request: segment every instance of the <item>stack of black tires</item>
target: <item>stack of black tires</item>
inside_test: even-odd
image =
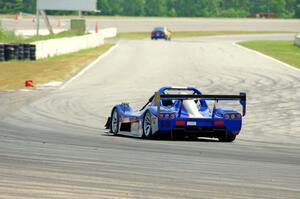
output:
[[[5,61],[5,54],[4,51],[5,53],[5,48],[3,44],[0,44],[0,61]]]
[[[0,61],[20,60],[32,60],[32,61],[36,60],[36,47],[35,45],[27,44],[0,44]]]

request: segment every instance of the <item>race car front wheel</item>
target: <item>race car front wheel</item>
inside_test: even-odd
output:
[[[119,114],[116,108],[114,108],[111,115],[111,122],[110,129],[111,133],[114,133],[112,134],[117,135],[119,131]]]
[[[143,123],[143,137],[149,139],[153,138],[152,137],[152,116],[150,112],[148,111],[147,111],[144,116]]]

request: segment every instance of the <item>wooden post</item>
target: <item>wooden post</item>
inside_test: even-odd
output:
[[[41,13],[44,19],[46,25],[48,29],[50,34],[54,34],[53,30],[48,17],[45,11],[46,10],[40,10]]]
[[[36,21],[37,19],[36,28],[36,35],[38,36],[39,35],[40,23],[40,10],[37,10],[36,15]]]

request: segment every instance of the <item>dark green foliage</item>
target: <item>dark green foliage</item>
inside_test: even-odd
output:
[[[145,14],[148,16],[165,16],[167,15],[167,11],[166,0],[146,0],[144,5],[145,7]]]
[[[23,0],[22,11],[28,13],[35,13],[36,11],[36,0]]]
[[[126,4],[125,2],[123,12],[125,15],[132,16],[143,16],[145,14],[144,11],[145,0],[126,0]]]
[[[296,4],[295,15],[297,18],[300,18],[300,0],[297,0]]]
[[[102,13],[86,13],[84,14],[104,15],[113,16],[117,15],[124,16],[159,16],[182,17],[248,17],[255,13],[272,13],[281,18],[291,18],[295,17],[300,18],[300,0],[98,0],[98,8]],[[0,13],[15,13],[22,10],[24,12],[35,13],[36,0],[0,0]],[[54,11],[49,11],[48,14],[76,14],[76,12]]]
[[[22,0],[0,0],[0,13],[2,14],[6,13],[10,14],[15,13],[21,11],[22,7]]]
[[[222,10],[219,15],[221,17],[231,18],[240,17],[245,17],[249,16],[249,13],[247,11],[240,9],[228,8],[230,9]]]

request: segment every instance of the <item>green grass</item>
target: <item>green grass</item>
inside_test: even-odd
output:
[[[51,35],[46,35],[34,36],[26,38],[22,36],[17,36],[11,31],[5,31],[1,29],[0,30],[0,43],[29,43],[42,40],[56,39],[59,38],[70,37],[82,35],[83,34],[77,33],[79,32],[66,31],[59,33]]]
[[[113,39],[130,39],[134,40],[139,39],[144,39],[150,37],[149,35],[151,34],[147,32],[121,32],[116,35],[118,36]]]
[[[208,36],[214,36],[231,35],[238,35],[255,34],[270,34],[279,33],[281,32],[267,31],[182,31],[180,32],[175,32],[173,33],[173,37],[179,37],[177,38],[187,37],[191,37]]]
[[[11,31],[4,31],[4,30],[0,28],[0,43],[10,43],[17,40],[21,39],[21,37],[15,36],[13,32]]]
[[[246,42],[240,42],[239,44],[243,46],[260,52],[293,66],[300,68],[300,47],[295,46],[293,41],[250,41]]]
[[[180,31],[176,32],[173,32],[172,38],[181,38],[194,37],[209,36],[213,36],[232,35],[236,35],[255,34],[267,34],[282,33],[286,33],[288,32],[283,32],[265,31]],[[130,39],[128,40],[135,39],[143,39],[150,38],[150,33],[148,32],[120,32],[122,33],[118,33],[117,37],[114,39]]]
[[[24,82],[27,80],[32,80],[36,84],[44,84],[53,81],[64,81],[70,78],[102,54],[112,47],[112,44],[105,44],[101,46],[96,48],[88,49],[77,52],[36,61],[22,61],[0,62],[0,90],[12,90],[24,88]]]

